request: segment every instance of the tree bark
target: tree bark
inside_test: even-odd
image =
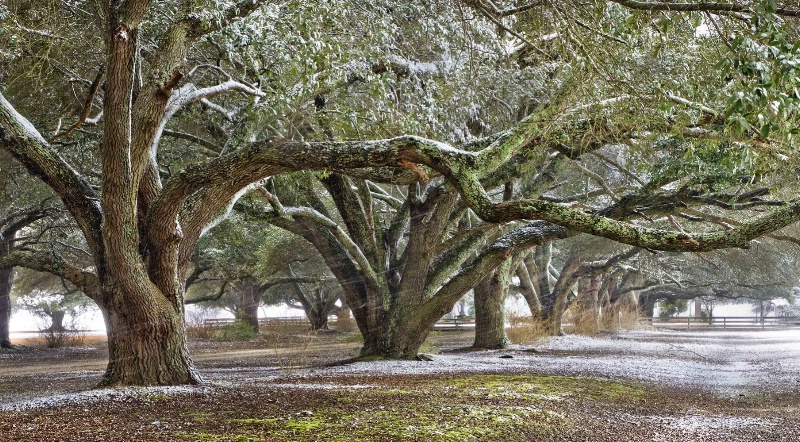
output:
[[[509,342],[505,331],[505,300],[509,286],[511,259],[507,260],[474,288],[475,310],[476,323],[475,336],[473,347],[495,349],[507,347]]]
[[[313,331],[325,330],[329,330],[328,323],[328,315],[323,312],[319,312],[312,309],[306,311],[307,316],[311,325]]]
[[[246,299],[244,305],[238,306],[237,311],[236,319],[245,323],[258,333],[259,327],[258,310],[259,304],[251,299]]]
[[[532,317],[536,318],[540,317],[542,310],[542,305],[534,284],[534,278],[536,266],[533,260],[532,253],[526,251],[525,256],[514,272],[520,281],[519,285],[520,291],[529,307]],[[534,273],[530,273],[533,269]]]
[[[577,279],[575,275],[576,270],[580,267],[581,261],[577,258],[570,258],[565,264],[562,269],[558,280],[549,295],[543,299],[543,316],[548,332],[554,336],[559,336],[562,332],[562,317],[566,309],[568,296]]]
[[[0,348],[12,348],[12,345],[10,341],[10,329],[9,331],[11,312],[11,305],[10,294],[12,286],[14,274],[14,268],[9,269],[0,269]]]
[[[599,297],[600,285],[603,275],[598,274],[580,278],[578,288],[578,297],[576,301],[579,313],[589,315],[588,322],[584,322],[581,325],[585,327],[589,326],[593,332],[599,331],[600,327]],[[586,321],[586,318],[580,318],[576,317],[576,320],[580,319]]]
[[[641,317],[648,318],[653,318],[655,310],[656,299],[655,297],[651,297],[645,294],[639,294],[638,310]]]
[[[113,293],[105,297],[112,301],[100,305],[106,324],[109,349],[109,363],[100,386],[153,385],[175,385],[198,384],[202,382],[189,356],[184,327],[184,319],[181,305],[173,305],[161,293]]]
[[[51,320],[51,324],[47,331],[58,333],[65,331],[64,324],[63,324],[66,312],[62,310],[56,310],[49,313],[48,314]]]

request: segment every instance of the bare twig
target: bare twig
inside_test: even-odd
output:
[[[82,126],[86,122],[89,117],[94,99],[97,93],[104,74],[104,67],[101,66],[94,80],[90,86],[89,92],[81,114],[78,121],[67,130],[56,135],[49,140],[50,143],[69,135]]]

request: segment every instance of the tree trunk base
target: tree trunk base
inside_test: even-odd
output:
[[[105,311],[106,326],[108,331],[109,361],[106,371],[99,387],[174,385],[197,385],[202,383],[202,379],[194,366],[189,354],[182,315],[170,304],[163,302],[145,306],[137,305],[138,309],[120,309],[120,311]],[[140,315],[131,315],[132,310]]]

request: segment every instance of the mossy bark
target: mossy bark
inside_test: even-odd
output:
[[[505,330],[505,301],[509,286],[510,276],[511,258],[502,263],[493,273],[478,284],[474,289],[475,311],[476,326],[473,347],[480,348],[498,349],[507,347],[509,342]]]

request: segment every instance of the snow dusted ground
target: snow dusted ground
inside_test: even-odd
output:
[[[633,331],[598,337],[568,336],[550,338],[535,346],[515,346],[506,350],[461,352],[445,349],[442,354],[432,355],[432,361],[393,361],[361,362],[337,366],[300,369],[290,367],[260,366],[241,359],[241,367],[200,369],[209,385],[202,387],[161,387],[82,391],[77,392],[59,391],[56,378],[69,379],[95,376],[99,382],[100,371],[80,371],[41,375],[50,387],[40,392],[30,391],[15,397],[0,397],[0,411],[7,411],[88,402],[104,398],[114,400],[144,394],[176,394],[200,392],[207,388],[254,385],[266,382],[284,388],[351,389],[352,385],[339,387],[335,378],[351,375],[370,376],[464,373],[518,373],[574,375],[633,380],[660,386],[704,390],[720,396],[736,396],[751,393],[767,393],[796,392],[800,386],[800,330],[756,331],[693,331]],[[22,367],[18,380],[33,375]],[[4,376],[0,382],[15,382],[15,376]],[[691,426],[691,416],[687,416],[681,426]]]
[[[309,370],[304,376],[343,374],[410,374],[472,372],[523,372],[595,376],[616,379],[627,379],[660,385],[701,389],[724,395],[735,395],[753,391],[780,391],[792,389],[800,382],[800,330],[782,330],[778,331],[696,332],[666,331],[644,331],[626,332],[600,337],[568,336],[548,338],[543,344],[532,346],[514,346],[508,350],[502,350],[434,355],[431,362],[403,361],[362,362],[343,366]]]

